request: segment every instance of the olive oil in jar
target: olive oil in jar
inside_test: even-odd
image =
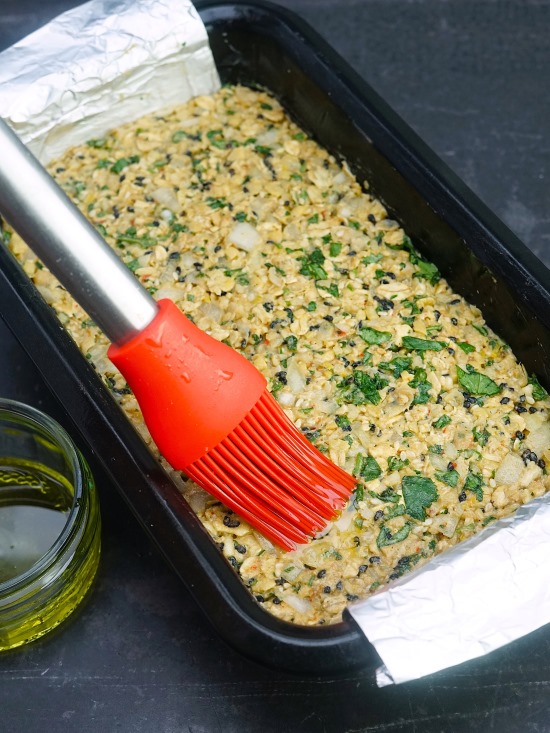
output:
[[[19,458],[1,457],[0,462],[0,583],[4,583],[23,574],[47,553],[61,533],[66,522],[73,503],[74,489],[66,478],[50,468],[35,462]]]

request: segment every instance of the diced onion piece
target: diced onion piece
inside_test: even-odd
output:
[[[528,436],[526,443],[530,450],[534,452],[540,457],[546,450],[550,448],[550,422],[546,422],[539,427],[532,433]]]
[[[296,396],[288,391],[282,391],[278,394],[277,399],[279,403],[282,407],[289,407],[293,406],[296,401]]]
[[[524,467],[523,461],[519,455],[512,453],[508,453],[496,471],[495,478],[497,485],[510,485],[516,483],[519,479],[523,471]]]
[[[449,462],[447,458],[442,454],[438,454],[430,453],[429,458],[431,464],[436,470],[445,471]]]
[[[524,413],[523,417],[526,429],[533,432],[539,428],[545,421],[544,415],[540,412],[536,412],[534,413]]]
[[[277,140],[279,136],[279,129],[276,127],[272,127],[257,136],[256,143],[263,146],[268,146],[274,144]]]
[[[197,514],[201,514],[206,508],[207,502],[209,498],[209,494],[205,491],[197,487],[193,489],[186,492],[185,496],[192,510]]]
[[[261,237],[257,230],[248,222],[237,222],[232,228],[228,236],[228,241],[244,251],[250,252],[260,241]]]
[[[155,201],[173,212],[178,211],[179,205],[175,191],[169,187],[159,187],[150,194]]]
[[[351,511],[343,511],[338,519],[333,524],[342,532],[346,531],[349,527],[354,517],[354,513]]]
[[[280,596],[281,599],[290,606],[296,611],[302,614],[307,614],[310,612],[312,607],[310,601],[291,593],[282,593]]]
[[[298,364],[297,364],[295,359],[289,358],[287,364],[287,385],[292,393],[296,395],[302,393],[306,385],[306,378],[302,373]]]
[[[520,486],[525,488],[541,476],[542,470],[536,463],[530,462],[525,468],[521,476],[520,481]]]
[[[166,286],[162,286],[156,291],[155,295],[156,299],[170,299],[174,301],[180,300],[182,296],[181,290],[171,287]]]
[[[253,532],[259,544],[261,545],[262,549],[272,554],[275,554],[275,546],[266,538],[262,534],[258,532]]]
[[[451,514],[439,515],[433,518],[431,527],[432,531],[435,530],[447,537],[450,538],[454,535],[458,522],[458,517]]]
[[[323,537],[329,533],[333,525],[333,523],[332,522],[328,522],[325,527],[315,534],[315,539],[318,539]]]
[[[200,313],[205,317],[211,319],[218,324],[221,319],[222,313],[221,307],[215,303],[212,302],[208,303],[204,303],[199,307]]]
[[[445,455],[451,460],[455,460],[458,456],[458,450],[454,444],[455,443],[448,443],[445,447]]]
[[[292,583],[305,568],[301,563],[294,561],[290,561],[288,566],[283,569],[281,576],[286,580]]]

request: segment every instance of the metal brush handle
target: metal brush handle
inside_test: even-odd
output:
[[[122,345],[149,325],[159,311],[155,301],[105,242],[99,234],[4,121],[0,119],[0,212],[114,344]]]

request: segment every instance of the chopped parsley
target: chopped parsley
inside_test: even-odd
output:
[[[435,285],[440,280],[441,276],[437,267],[433,264],[425,260],[414,254],[411,254],[410,259],[411,263],[418,268],[412,277],[426,279],[430,284]]]
[[[534,374],[528,379],[528,384],[532,385],[532,394],[533,398],[537,401],[542,400],[548,397],[548,393],[542,386]]]
[[[481,446],[485,446],[489,440],[490,434],[486,429],[481,429],[481,430],[476,427],[474,427],[472,432],[474,440]]]
[[[475,347],[467,342],[458,342],[457,345],[467,354],[474,352],[476,350]]]
[[[378,365],[381,370],[392,374],[395,379],[399,378],[404,371],[410,370],[412,362],[412,358],[408,357],[396,357],[389,362],[382,362]]]
[[[371,345],[375,345],[382,344],[390,340],[392,335],[390,332],[384,331],[380,331],[373,328],[367,327],[362,327],[358,332],[360,336],[367,344]]]
[[[140,160],[140,155],[131,155],[133,156],[125,157],[121,158],[114,162],[110,169],[110,171],[117,174],[130,165],[138,163]]]
[[[409,336],[404,336],[402,340],[402,344],[405,349],[422,352],[430,350],[433,351],[441,351],[446,346],[446,342],[431,340],[427,340]]]
[[[335,257],[339,255],[341,251],[342,247],[342,243],[334,241],[333,240],[330,244],[329,249],[329,253],[331,257]]]
[[[392,533],[388,527],[383,526],[380,531],[376,541],[377,547],[380,548],[401,542],[407,538],[410,533],[412,525],[408,522],[407,522],[398,530]]]
[[[500,393],[501,389],[491,378],[481,373],[476,371],[471,367],[467,367],[467,370],[463,370],[460,366],[456,366],[459,385],[468,393],[475,396],[491,396]]]
[[[425,509],[438,499],[439,495],[434,482],[428,478],[420,476],[404,476],[402,483],[403,496],[408,514],[413,518],[422,521],[426,519],[426,514]]]
[[[460,477],[458,472],[454,469],[444,471],[435,471],[435,478],[439,481],[446,484],[451,487],[455,488],[457,485]]]
[[[335,422],[338,427],[345,431],[351,431],[351,424],[348,417],[345,415],[337,415],[335,418]]]
[[[473,492],[475,495],[477,500],[481,502],[483,499],[483,491],[482,487],[484,482],[480,475],[475,473],[470,469],[465,481],[464,490]]]
[[[103,148],[107,146],[107,139],[105,138],[95,138],[87,141],[86,140],[86,144],[90,147],[97,149]]]
[[[313,249],[310,253],[302,257],[298,258],[302,263],[299,272],[304,276],[313,278],[315,280],[326,280],[328,277],[327,273],[323,266],[325,260],[325,256],[319,247]]]
[[[451,423],[452,419],[447,415],[444,415],[439,418],[436,421],[432,422],[432,426],[437,429],[440,429],[445,427]]]
[[[217,198],[211,196],[207,196],[206,201],[207,205],[214,210],[224,208],[229,206],[228,202],[227,202],[225,197],[221,197]]]
[[[391,456],[387,458],[388,472],[392,472],[401,470],[405,466],[409,465],[409,459],[402,459],[396,456]]]
[[[353,474],[356,478],[360,478],[366,481],[370,481],[379,477],[382,473],[382,469],[374,457],[369,454],[358,454],[356,457]]]
[[[381,399],[379,391],[388,385],[388,381],[377,375],[373,377],[369,376],[365,371],[354,370],[351,378],[347,378],[337,385],[340,390],[340,400],[357,405],[369,403],[376,405],[380,403]]]
[[[293,335],[288,335],[284,340],[284,342],[287,347],[290,351],[296,351],[297,349],[297,345],[298,341],[297,337]]]
[[[411,404],[413,405],[420,404],[424,404],[428,402],[430,397],[429,392],[432,386],[427,377],[426,369],[420,368],[416,368],[414,371],[414,377],[410,384],[411,387],[416,388],[416,394]]]

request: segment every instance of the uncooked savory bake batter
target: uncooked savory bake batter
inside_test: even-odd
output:
[[[213,96],[198,98],[174,110],[148,116],[70,150],[52,165],[50,171],[154,297],[171,297],[199,327],[243,353],[267,377],[271,391],[301,431],[328,457],[357,476],[358,487],[349,505],[319,538],[291,553],[284,553],[183,476],[170,471],[209,533],[259,603],[276,616],[302,625],[338,622],[345,604],[364,596],[547,490],[549,485],[545,462],[550,456],[549,397],[534,376],[529,377],[509,349],[485,324],[480,311],[452,292],[435,267],[417,252],[407,235],[348,170],[299,129],[268,94],[240,87],[226,87]],[[151,443],[132,393],[106,357],[107,341],[86,315],[15,234],[10,245],[26,271],[147,442]]]

